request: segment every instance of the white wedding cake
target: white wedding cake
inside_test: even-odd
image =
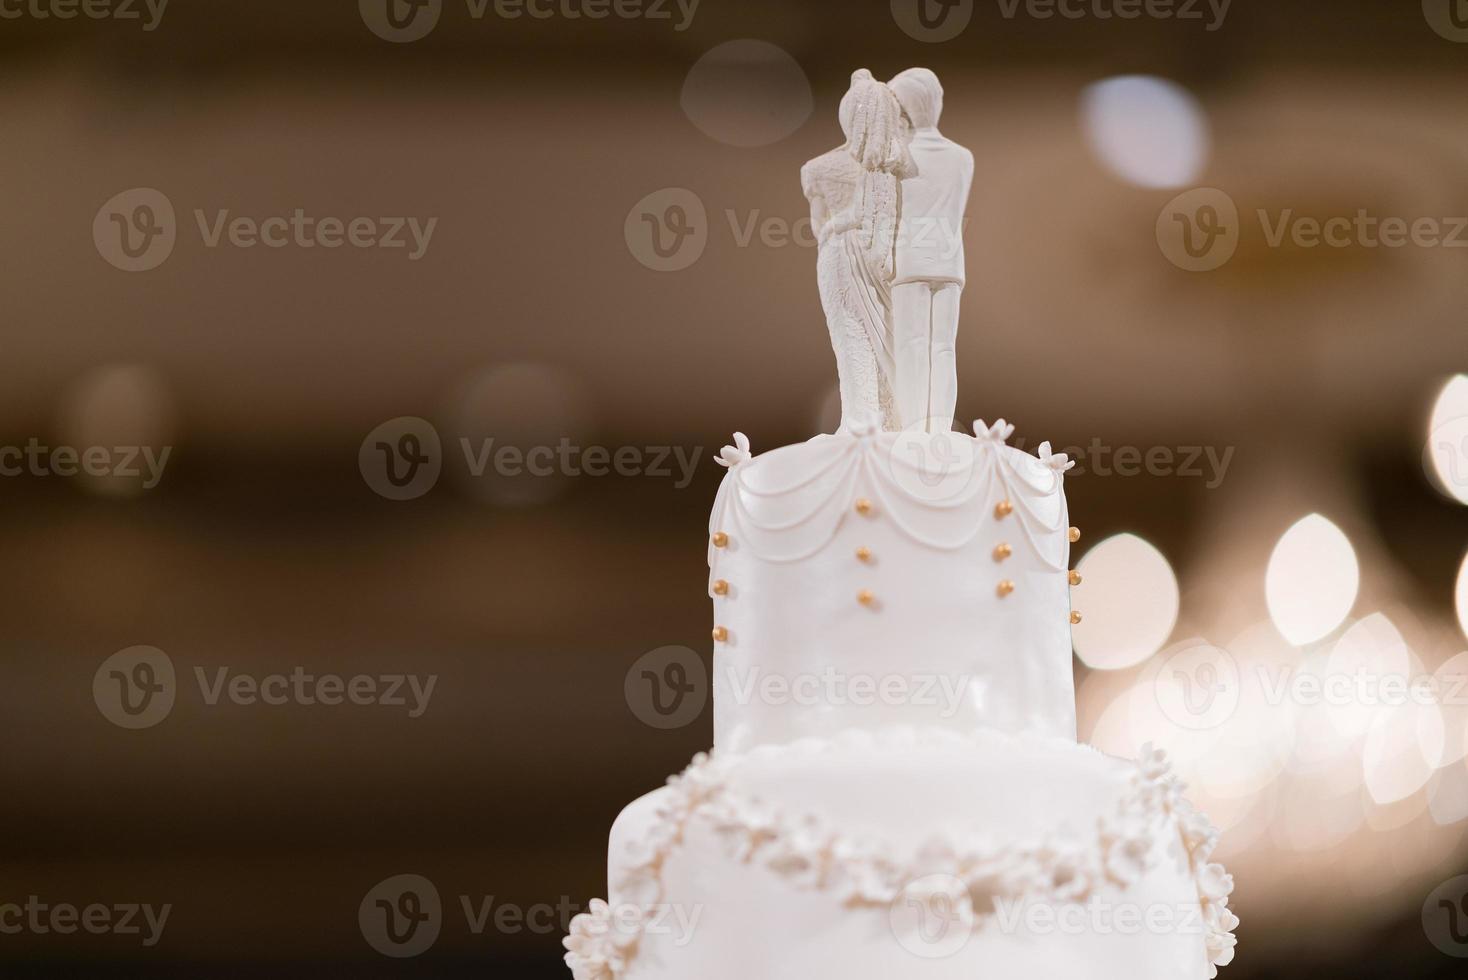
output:
[[[1049,980],[1185,980],[1214,976],[1233,956],[1232,880],[1210,857],[1217,834],[1183,797],[1162,753],[1145,748],[1134,763],[1077,744],[1071,652],[1070,550],[1080,533],[1070,525],[1062,478],[1070,462],[1043,444],[1037,457],[1007,445],[1011,425],[975,423],[974,433],[883,430],[881,416],[850,412],[840,431],[754,457],[742,434],[718,458],[729,469],[715,500],[707,542],[713,607],[715,745],[683,773],[625,809],[610,832],[609,897],[573,920],[566,959],[576,980]]]

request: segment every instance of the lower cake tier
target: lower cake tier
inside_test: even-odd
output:
[[[611,895],[575,920],[565,946],[575,980],[807,980],[812,977],[1025,980],[1043,977],[1179,980],[1212,977],[1232,958],[1236,920],[1226,905],[1233,881],[1210,857],[1217,834],[1184,799],[1162,753],[1145,749],[1139,762],[1125,762],[1065,740],[982,732],[966,735],[923,729],[859,733],[697,758],[686,772],[624,810],[611,831],[609,873]]]

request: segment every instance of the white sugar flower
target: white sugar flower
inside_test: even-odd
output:
[[[973,424],[973,430],[976,437],[989,442],[1002,444],[1014,433],[1014,426],[1001,418],[992,425],[987,427],[983,419],[976,420]]]
[[[1038,455],[1041,463],[1060,473],[1067,471],[1075,465],[1075,461],[1069,459],[1068,455],[1064,453],[1053,453],[1050,442],[1046,441],[1041,443]]]
[[[718,464],[727,468],[731,468],[751,458],[749,438],[741,432],[734,432],[734,439],[735,445],[723,447],[715,459]]]

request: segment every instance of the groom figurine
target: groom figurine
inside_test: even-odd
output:
[[[895,271],[891,296],[895,370],[894,398],[902,427],[921,427],[924,431],[943,432],[951,431],[957,396],[955,351],[960,295],[964,283],[963,220],[974,169],[972,153],[942,135],[937,128],[942,109],[942,88],[936,75],[926,68],[909,68],[888,82],[912,127],[910,150],[918,173],[901,181],[900,221],[895,249]]]

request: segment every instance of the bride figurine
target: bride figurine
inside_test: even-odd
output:
[[[893,404],[891,380],[895,372],[891,323],[891,290],[898,219],[900,181],[916,173],[907,145],[901,106],[890,89],[864,69],[855,72],[839,108],[839,118],[847,143],[806,163],[801,170],[802,188],[810,206],[818,243],[818,286],[838,366],[843,431],[876,424],[885,429],[900,429]]]

